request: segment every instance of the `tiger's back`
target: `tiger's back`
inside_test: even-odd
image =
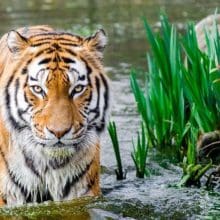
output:
[[[10,205],[31,202],[40,202],[48,200],[66,200],[86,195],[99,195],[100,191],[99,184],[99,175],[100,163],[99,158],[100,150],[99,137],[105,126],[109,103],[109,84],[102,65],[102,52],[106,44],[106,34],[101,30],[91,37],[85,38],[68,33],[58,32],[47,26],[36,26],[28,28],[22,28],[3,36],[0,42],[0,92],[2,96],[0,100],[0,188],[2,202]]]

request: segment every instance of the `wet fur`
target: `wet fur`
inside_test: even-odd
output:
[[[0,167],[0,204],[16,205],[31,202],[41,202],[49,200],[59,201],[72,199],[77,197],[90,195],[95,196],[100,194],[99,182],[100,162],[99,156],[100,152],[99,137],[105,126],[108,107],[109,91],[108,80],[104,72],[102,64],[102,51],[106,43],[104,32],[100,31],[88,38],[84,38],[67,33],[57,32],[47,26],[35,26],[37,27],[22,28],[3,36],[0,42]],[[69,90],[71,86],[71,63],[78,63],[79,75],[81,68],[85,73],[82,78],[88,77],[88,84],[84,92],[74,98],[70,98]],[[43,76],[47,76],[44,86],[48,92],[45,97],[40,97],[32,92],[29,84],[35,80],[28,81],[31,75],[30,71],[38,68],[35,61],[44,68]],[[67,135],[63,145],[55,141],[53,137],[66,136],[65,131]],[[75,75],[78,70],[74,70]],[[38,70],[38,75],[42,74]]]

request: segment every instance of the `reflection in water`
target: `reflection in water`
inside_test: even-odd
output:
[[[59,29],[63,29],[86,36],[102,26],[108,34],[109,44],[105,54],[105,66],[112,81],[113,95],[113,119],[117,122],[123,155],[123,161],[128,170],[128,179],[121,182],[115,181],[114,170],[115,161],[110,143],[106,133],[103,138],[102,163],[104,172],[102,176],[102,188],[105,199],[86,199],[58,204],[51,203],[11,209],[7,208],[1,209],[0,219],[33,219],[69,219],[78,219],[83,220],[92,219],[116,219],[127,216],[137,219],[149,219],[162,218],[179,219],[207,217],[207,218],[220,217],[219,196],[199,189],[177,189],[169,186],[178,181],[181,175],[181,170],[165,161],[161,162],[150,162],[152,176],[146,180],[137,180],[130,157],[131,147],[131,140],[139,126],[139,120],[136,113],[134,100],[129,87],[129,72],[132,67],[145,69],[145,54],[148,46],[146,40],[141,17],[146,16],[150,23],[156,26],[158,21],[158,15],[160,10],[166,11],[172,21],[182,28],[187,20],[198,20],[215,11],[219,4],[219,0],[208,1],[204,0],[124,0],[111,0],[107,1],[97,0],[28,0],[0,0],[0,34],[4,33],[21,26],[41,24],[48,24]]]

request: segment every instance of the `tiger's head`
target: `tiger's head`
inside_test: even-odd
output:
[[[103,30],[99,30],[95,35],[85,38],[67,33],[55,32],[42,33],[27,37],[16,31],[9,32],[7,39],[7,46],[10,52],[11,57],[5,65],[4,72],[1,77],[4,84],[4,117],[10,130],[17,135],[22,135],[24,140],[29,139],[28,143],[33,142],[44,147],[66,147],[76,146],[84,141],[90,142],[93,137],[103,131],[105,125],[107,112],[109,105],[109,91],[108,80],[104,72],[102,64],[102,54],[107,41],[106,36]]]

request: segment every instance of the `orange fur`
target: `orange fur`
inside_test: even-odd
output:
[[[90,185],[91,183],[91,192],[89,192],[90,194],[95,196],[99,196],[101,192],[99,184],[100,170],[100,145],[97,145],[94,161],[91,166],[89,170],[88,169],[87,177],[87,181]]]
[[[58,32],[47,26],[36,26],[28,28],[21,28],[16,31],[3,36],[0,41],[0,89],[5,95],[5,99],[0,109],[0,180],[0,192],[3,196],[0,202],[1,206],[7,198],[8,193],[4,190],[5,188],[3,179],[7,177],[10,183],[16,185],[18,191],[23,189],[16,183],[17,179],[13,176],[10,176],[9,172],[12,154],[15,150],[16,141],[12,137],[17,128],[13,128],[13,124],[16,118],[9,122],[12,117],[15,117],[9,108],[13,108],[11,103],[14,98],[10,92],[11,90],[16,89],[15,95],[20,94],[20,89],[25,95],[26,102],[31,106],[31,119],[33,124],[31,128],[33,135],[40,139],[45,139],[47,135],[45,129],[59,139],[72,128],[76,132],[83,128],[88,120],[85,120],[82,113],[89,99],[91,99],[91,93],[96,92],[96,84],[100,87],[98,92],[103,92],[100,88],[104,88],[106,90],[102,97],[108,98],[107,83],[101,61],[102,57],[102,53],[100,49],[106,43],[101,41],[103,33],[99,33],[89,38],[84,38],[74,35]],[[83,155],[81,160],[79,166],[84,166],[81,164],[88,163],[91,159],[91,164],[85,172],[86,182],[88,189],[87,195],[100,195],[99,179],[100,161],[99,157],[100,151],[99,139],[91,141],[91,148],[88,152],[93,152],[93,156],[87,154],[87,152],[81,153]],[[72,85],[69,78],[70,62],[75,63],[70,59],[75,59],[87,65],[79,68],[86,68],[91,71],[90,82],[92,86],[87,86],[82,93],[73,99],[69,92]],[[45,63],[46,68],[42,70],[42,74],[48,73],[45,85],[46,90],[46,94],[42,93],[37,94],[34,89],[41,91],[38,85],[33,88],[28,83],[26,70],[30,71],[30,65],[39,58]],[[38,166],[33,162],[34,158],[30,157],[33,163],[29,168],[34,170],[33,166]],[[44,174],[40,172],[41,177],[44,182]],[[20,102],[17,96],[15,101]],[[7,109],[4,105],[10,105]],[[20,181],[22,186],[22,178],[18,180]],[[64,159],[60,156],[58,160]],[[48,165],[48,169],[53,169]],[[78,181],[83,181],[83,177]],[[73,158],[77,158],[76,154]],[[98,79],[101,82],[97,83]],[[105,106],[106,110],[108,106]],[[16,204],[16,198],[14,203]]]

